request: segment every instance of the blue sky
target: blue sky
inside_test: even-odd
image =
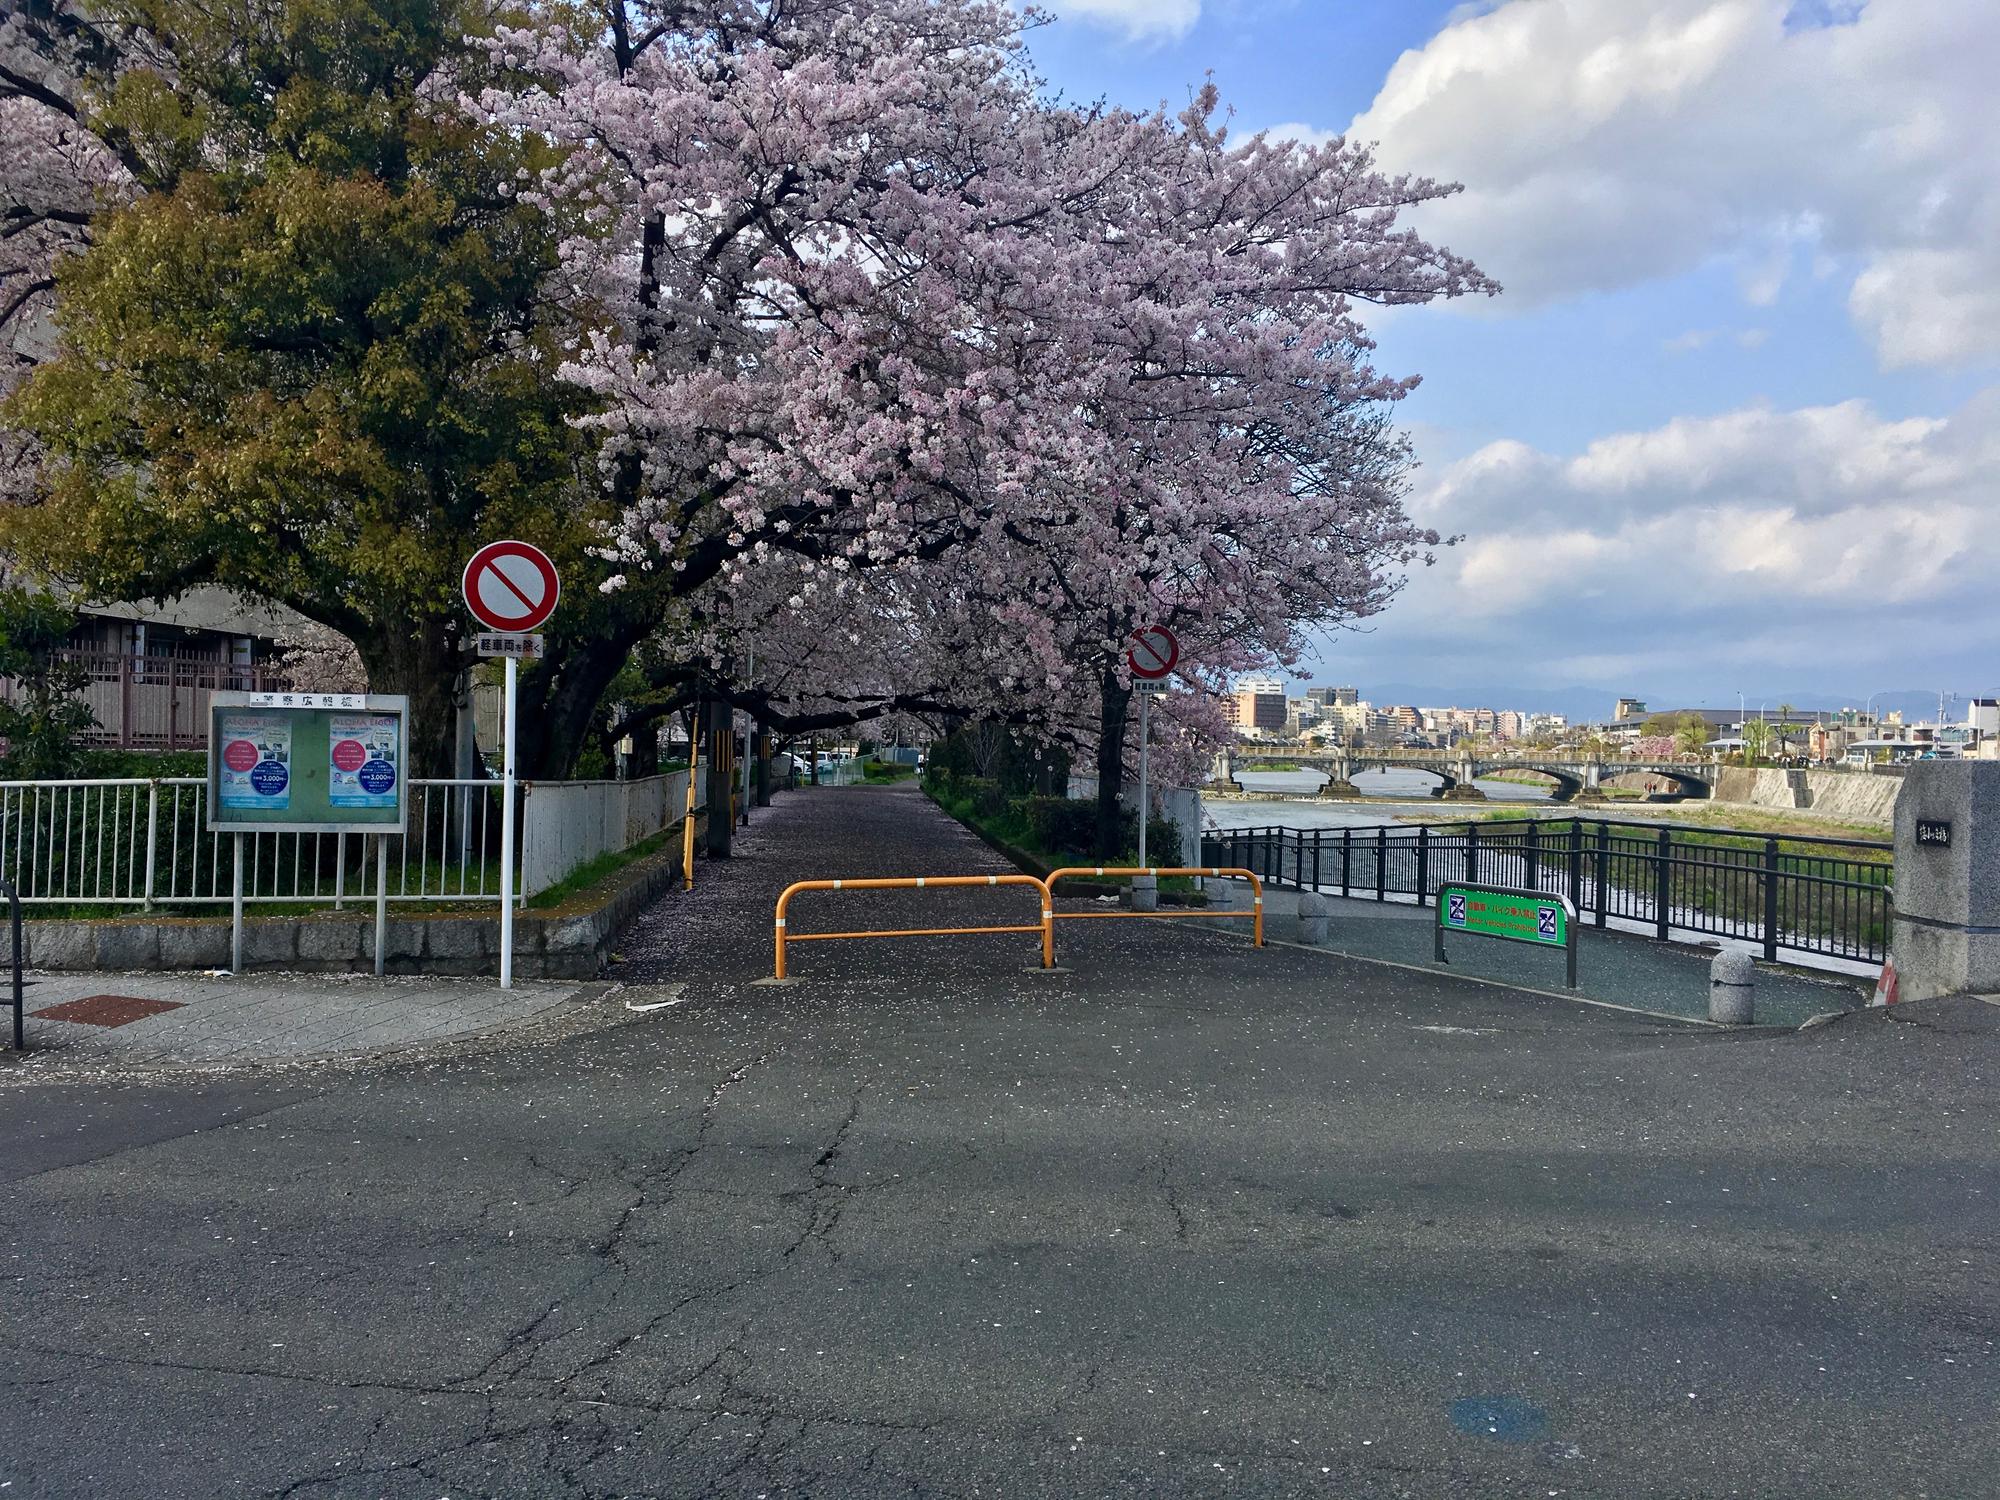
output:
[[[1979,0],[1052,0],[1056,19],[1030,43],[1040,71],[1070,96],[1177,105],[1212,75],[1241,129],[1378,141],[1384,167],[1462,181],[1469,191],[1417,223],[1500,279],[1508,292],[1480,307],[1402,311],[1379,323],[1382,368],[1425,377],[1401,411],[1421,459],[1409,504],[1428,523],[1463,538],[1365,633],[1328,641],[1315,677],[1449,687],[1483,681],[1523,693],[1581,685],[1677,703],[1915,688],[2000,693],[2000,173],[2000,98],[1986,72],[2000,52],[2000,6]],[[1465,672],[1468,641],[1506,640],[1503,668]]]

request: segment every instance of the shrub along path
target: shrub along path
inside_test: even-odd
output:
[[[1062,936],[1068,976],[1027,976],[1031,937],[802,945],[798,988],[766,989],[771,902],[790,878],[999,869],[994,857],[906,787],[789,793],[688,896],[667,898],[627,952],[627,974],[685,983],[685,1002],[593,1035],[425,1062],[259,1082],[1,1089],[0,1233],[12,1278],[0,1321],[11,1398],[0,1410],[0,1481],[28,1495],[609,1496],[1735,1495],[1984,1493],[1998,1470],[1992,1306],[2000,1212],[1993,1148],[1996,1011],[1976,1001],[1858,1017],[1800,1034],[1731,1036],[1329,957],[1162,931],[1170,923],[1074,923]],[[1012,915],[1010,892],[801,902],[808,923]]]

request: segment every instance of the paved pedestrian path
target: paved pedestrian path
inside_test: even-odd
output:
[[[6,1066],[18,1072],[96,1068],[237,1067],[398,1053],[565,1018],[602,994],[603,985],[526,982],[504,991],[491,979],[416,978],[310,974],[205,975],[148,973],[34,974],[25,992],[27,1054],[5,1056]]]
[[[0,1492],[7,1496],[606,1497],[1144,1496],[1595,1497],[1987,1495],[2000,1468],[1991,1295],[2000,1267],[2000,1188],[1993,1148],[2000,1009],[1972,1001],[1871,1012],[1805,1031],[1723,1032],[1335,956],[1128,921],[1071,923],[1059,975],[1035,976],[1029,936],[802,945],[795,988],[767,988],[771,904],[791,878],[1005,868],[910,790],[861,787],[785,794],[694,890],[657,903],[625,948],[624,977],[685,985],[680,1004],[543,1046],[443,1049],[384,1066],[0,1089],[1,1306]],[[1016,892],[836,895],[797,907],[802,929],[1018,915]]]

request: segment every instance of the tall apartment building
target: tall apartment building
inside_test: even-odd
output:
[[[1244,678],[1235,683],[1225,705],[1225,714],[1241,733],[1274,734],[1284,731],[1288,713],[1288,705],[1284,681],[1274,678]]]
[[[1322,687],[1309,688],[1307,695],[1309,699],[1328,707],[1355,707],[1358,703],[1358,689],[1352,686]]]

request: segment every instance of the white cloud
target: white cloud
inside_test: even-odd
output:
[[[1294,140],[1309,146],[1323,146],[1339,138],[1339,131],[1319,128],[1300,122],[1288,122],[1266,128],[1264,133],[1280,140]]]
[[[1119,30],[1130,40],[1174,39],[1183,36],[1194,26],[1201,13],[1201,0],[1058,0],[1051,8],[1061,15],[1071,15]]]
[[[1734,261],[1746,300],[1761,305],[1775,298],[1800,257],[1816,267],[1859,263],[1851,310],[1887,364],[1961,364],[2000,355],[2000,241],[2000,93],[1989,76],[2000,47],[2000,7],[1989,0],[1879,0],[1798,13],[1787,0],[1512,0],[1463,16],[1396,62],[1373,103],[1349,128],[1358,139],[1381,141],[1384,165],[1466,182],[1467,193],[1428,212],[1423,225],[1506,283],[1514,307],[1685,271],[1717,256]]]
[[[1661,347],[1666,353],[1679,354],[1695,352],[1706,348],[1720,338],[1727,338],[1743,350],[1752,351],[1762,347],[1769,337],[1768,330],[1756,326],[1734,330],[1717,328],[1691,329],[1663,341]]]
[[[2000,249],[1990,246],[1953,250],[1901,249],[1878,256],[1855,281],[1849,299],[1850,312],[1872,337],[1885,364],[1893,366],[1968,364],[2000,348]]]
[[[1551,454],[1514,441],[1496,442],[1436,471],[1422,471],[1410,507],[1425,523],[1466,538],[1416,578],[1380,629],[1411,652],[1500,631],[1516,645],[1536,644],[1549,668],[1569,651],[1568,672],[1586,657],[1644,661],[1694,653],[1803,672],[1823,664],[1832,641],[1843,659],[1925,661],[1966,644],[1965,626],[1991,634],[1990,581],[2000,574],[2000,530],[1990,520],[2000,485],[2000,386],[1946,417],[1888,418],[1861,401],[1784,411],[1754,408],[1603,437],[1574,455]],[[1940,621],[1957,621],[1949,637],[1938,636]]]

